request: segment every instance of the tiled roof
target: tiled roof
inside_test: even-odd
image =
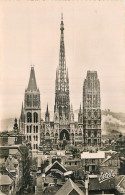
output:
[[[64,185],[59,189],[55,195],[63,195],[61,194],[68,195],[69,194],[74,190],[78,193],[76,194],[83,195],[84,195],[84,192],[70,179],[68,179]]]
[[[55,161],[52,165],[52,163],[48,165],[45,169],[45,173],[51,169],[56,163],[60,166],[66,171],[67,171],[65,167],[57,161]]]
[[[111,178],[100,183],[99,184],[99,179],[97,178],[90,178],[89,181],[89,189],[90,191],[99,190],[103,190],[107,189],[107,190],[118,188],[116,189],[120,188],[118,189],[122,188],[125,189],[125,176],[121,175],[117,176],[113,177],[115,178]]]
[[[125,177],[124,174],[116,187],[117,190],[121,193],[123,193],[124,192],[125,194]]]

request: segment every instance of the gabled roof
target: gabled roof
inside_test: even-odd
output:
[[[112,159],[111,160],[115,158],[117,154],[118,156],[118,153],[117,152],[113,152],[111,155],[107,156],[107,158],[103,160],[100,166],[105,166],[105,164],[108,160]]]
[[[34,67],[31,67],[30,78],[29,77],[29,82],[27,90],[30,91],[36,91],[37,89],[37,87],[35,75]]]
[[[68,179],[64,185],[59,189],[55,195],[60,195],[64,194],[65,195],[69,195],[73,190],[77,192],[77,194],[82,195],[84,195],[84,192],[70,179]]]
[[[116,187],[117,190],[121,193],[123,193],[124,192],[125,194],[125,177],[124,174],[120,181]]]
[[[1,175],[0,173],[0,185],[11,185],[13,181],[8,175]]]
[[[48,165],[45,169],[45,173],[49,172],[50,169],[54,169],[53,168],[56,163],[56,169],[58,169],[57,166],[58,165],[62,168],[63,172],[66,172],[67,171],[65,167],[57,161],[55,161],[52,165],[52,163]]]

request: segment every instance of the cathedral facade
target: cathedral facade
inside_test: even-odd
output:
[[[68,69],[66,66],[65,54],[64,33],[64,24],[62,18],[60,28],[61,35],[60,40],[59,65],[56,70],[55,89],[55,95],[54,116],[54,120],[50,122],[50,114],[49,109],[47,104],[45,115],[45,121],[41,120],[40,92],[37,86],[35,75],[34,67],[31,67],[30,77],[27,89],[25,91],[24,102],[24,106],[22,105],[20,120],[20,131],[25,134],[25,139],[30,143],[33,151],[37,151],[40,146],[47,141],[50,141],[53,145],[57,145],[61,147],[67,144],[74,145],[82,144],[86,146],[89,145],[101,145],[101,121],[100,98],[100,88],[99,81],[97,77],[97,72],[89,71],[85,80],[83,88],[83,110],[80,105],[78,116],[78,122],[74,121],[74,114],[72,105],[70,103],[69,82]],[[91,120],[91,125],[89,124]]]

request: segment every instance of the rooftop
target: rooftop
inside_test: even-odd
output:
[[[84,192],[70,179],[68,179],[64,185],[59,189],[55,195],[62,195],[62,194],[66,195],[70,194],[73,190],[79,195],[84,195]]]
[[[85,152],[81,153],[81,159],[101,159],[99,158],[104,159],[105,157],[105,152],[103,151],[99,151],[96,153]]]
[[[0,185],[11,185],[13,181],[8,175],[1,175],[0,173]]]

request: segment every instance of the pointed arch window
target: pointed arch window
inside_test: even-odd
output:
[[[59,107],[59,112],[62,116],[62,107]]]
[[[30,134],[32,131],[32,125],[30,125]]]
[[[28,123],[32,122],[32,115],[29,111],[27,114],[27,121]]]
[[[34,134],[35,132],[35,125],[34,127]]]
[[[31,105],[30,104],[30,99],[28,94],[27,96],[27,106]]]
[[[35,111],[34,116],[34,123],[37,123],[38,121],[38,115]]]
[[[36,133],[38,133],[38,126],[36,126]]]
[[[29,127],[27,125],[27,133],[29,133]]]

